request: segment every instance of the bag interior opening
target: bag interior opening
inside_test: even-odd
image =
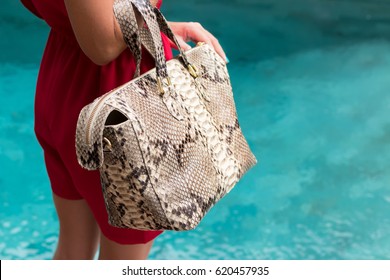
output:
[[[113,110],[108,116],[106,120],[105,125],[117,125],[122,123],[128,120],[128,119],[125,115],[120,112],[116,110]]]

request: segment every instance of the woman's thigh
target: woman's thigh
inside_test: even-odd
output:
[[[60,227],[58,245],[53,259],[93,259],[96,253],[99,242],[100,233],[99,228],[91,211],[86,201],[82,199],[76,200],[72,200],[61,198],[60,196],[53,194],[53,198],[58,215]]]

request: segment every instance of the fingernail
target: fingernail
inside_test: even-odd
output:
[[[226,63],[229,63],[230,61],[226,55]]]

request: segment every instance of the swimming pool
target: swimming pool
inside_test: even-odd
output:
[[[390,117],[390,78],[390,1],[328,0],[245,0],[237,1],[217,0],[212,2],[203,0],[173,1],[165,0],[164,9],[167,17],[173,20],[200,21],[218,37],[225,49],[231,62],[229,66],[239,118],[244,133],[259,162],[217,206],[213,208],[196,230],[182,233],[166,232],[156,239],[150,258],[155,259],[390,259]],[[0,259],[50,259],[56,242],[58,225],[41,152],[33,132],[33,95],[39,60],[45,41],[47,30],[44,25],[24,11],[17,1],[6,0],[0,13],[0,36],[7,39],[0,41],[0,95],[4,105],[0,108]]]

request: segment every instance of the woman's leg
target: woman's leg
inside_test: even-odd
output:
[[[108,239],[101,233],[100,250],[99,259],[102,260],[143,260],[147,259],[149,253],[152,246],[154,240],[149,241],[149,242],[144,244],[124,245],[115,242]]]
[[[99,241],[100,232],[97,224],[85,200],[71,200],[65,199],[53,194],[53,198],[59,219],[60,229],[58,245],[55,253],[53,259],[94,259]]]

